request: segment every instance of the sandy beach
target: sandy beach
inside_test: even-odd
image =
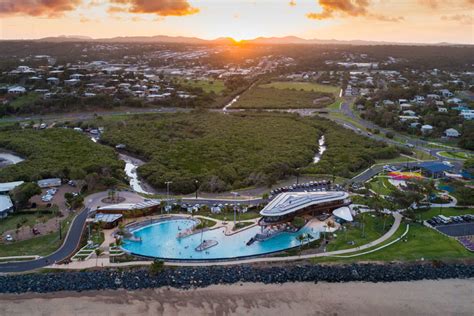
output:
[[[150,290],[130,291],[98,291],[79,293],[65,292],[45,294],[0,295],[0,315],[155,315],[321,315],[470,315],[474,314],[474,279],[469,280],[453,280],[377,283],[362,283],[358,282],[342,283],[288,283],[281,285],[247,284],[211,286],[207,288],[186,291],[166,288]]]

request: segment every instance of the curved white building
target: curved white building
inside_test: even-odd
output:
[[[351,201],[348,193],[341,191],[329,191],[325,192],[286,192],[278,195],[268,204],[261,210],[262,219],[258,223],[263,226],[290,221],[296,216],[307,214],[316,215],[329,212],[342,206],[350,205]]]

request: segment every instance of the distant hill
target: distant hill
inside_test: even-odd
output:
[[[65,36],[67,35],[60,35],[62,36],[52,37],[47,37],[39,39],[36,41],[47,42],[69,42],[86,41],[90,41],[94,40],[93,38],[86,36],[75,35],[71,35]]]
[[[226,45],[236,43],[231,37],[223,37],[212,40],[208,40],[195,37],[157,35],[155,36],[130,36],[107,38],[94,39],[86,36],[63,36],[42,38],[37,40],[43,42],[61,42],[84,41],[98,42],[117,43],[174,43],[197,44],[217,44]],[[405,43],[397,42],[375,41],[360,40],[310,39],[305,39],[295,36],[287,36],[285,37],[259,37],[254,39],[242,40],[242,43],[267,45],[290,44],[329,44],[352,45],[418,45],[441,46],[450,46],[459,45],[466,46],[469,44],[441,43]]]

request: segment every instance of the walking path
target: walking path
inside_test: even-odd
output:
[[[170,266],[214,266],[218,265],[222,266],[269,262],[284,262],[304,259],[308,259],[322,257],[335,257],[339,255],[352,253],[371,248],[384,242],[393,236],[398,229],[401,223],[402,215],[398,213],[393,213],[395,220],[392,226],[388,232],[376,240],[359,247],[335,251],[320,253],[295,256],[281,257],[270,257],[254,258],[237,260],[216,262],[212,261],[204,262],[165,262],[165,265]],[[140,261],[120,263],[110,263],[109,258],[98,258],[98,260],[91,260],[75,262],[65,265],[52,265],[48,268],[77,270],[91,268],[98,266],[103,267],[114,267],[137,266],[149,265],[153,261]],[[382,249],[383,247],[378,248]]]

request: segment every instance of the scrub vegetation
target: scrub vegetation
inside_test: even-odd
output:
[[[139,174],[149,183],[157,188],[166,188],[165,181],[174,181],[169,188],[176,193],[191,193],[197,189],[209,192],[217,192],[257,185],[270,185],[287,176],[296,174],[297,169],[317,174],[328,174],[333,169],[328,166],[336,165],[334,172],[338,175],[350,176],[380,158],[393,158],[399,154],[396,149],[357,135],[333,124],[325,119],[303,118],[293,115],[272,113],[226,114],[196,112],[189,114],[143,115],[128,118],[121,121],[104,120],[99,123],[107,128],[101,141],[113,146],[121,143],[125,144],[128,151],[149,161],[138,169]],[[314,154],[318,149],[317,141],[322,134],[327,135],[328,149],[318,164],[312,164]]]
[[[26,159],[18,164],[8,166],[0,170],[0,182],[21,180],[32,181],[52,177],[75,179],[83,179],[92,174],[100,176],[103,180],[115,178],[123,179],[123,163],[118,160],[113,149],[95,143],[80,133],[69,129],[54,128],[45,130],[31,130],[13,129],[0,132],[0,147],[17,153]]]

